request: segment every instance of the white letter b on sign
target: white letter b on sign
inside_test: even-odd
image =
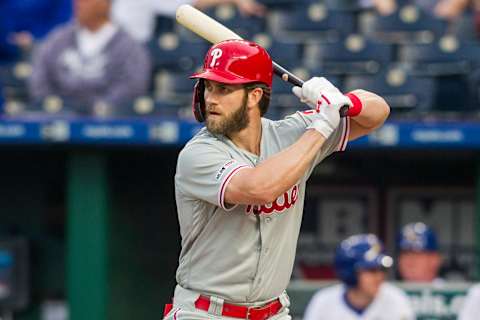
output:
[[[217,58],[218,60],[222,55],[223,53],[221,49],[219,48],[214,48],[211,53],[212,59],[210,65],[211,69],[212,68],[216,65]]]

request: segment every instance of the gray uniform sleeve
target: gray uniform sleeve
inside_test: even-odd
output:
[[[232,210],[235,206],[228,205],[224,201],[225,191],[228,184],[236,173],[245,168],[251,166],[233,159],[228,153],[213,145],[204,143],[199,143],[186,146],[179,155],[177,166],[176,181],[176,188],[180,190],[186,197],[193,199],[199,199],[220,207],[227,211]]]

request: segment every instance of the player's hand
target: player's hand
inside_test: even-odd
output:
[[[300,98],[300,100],[316,110],[319,116],[307,129],[311,129],[312,128],[318,131],[327,139],[338,126],[340,122],[340,109],[345,105],[351,106],[352,104],[351,100],[340,92],[333,84],[323,77],[315,77],[303,83],[305,84],[301,87],[293,87],[292,90],[295,95]]]

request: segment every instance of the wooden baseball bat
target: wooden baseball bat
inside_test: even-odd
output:
[[[235,39],[242,39],[239,35],[217,21],[190,5],[185,4],[178,7],[176,11],[176,18],[177,22],[197,35],[213,44],[226,40]],[[296,86],[302,87],[304,82],[304,81],[272,60],[274,73],[282,79]],[[343,106],[339,112],[343,116],[348,112],[348,106]]]

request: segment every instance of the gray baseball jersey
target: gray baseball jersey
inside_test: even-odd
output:
[[[291,276],[303,211],[306,181],[316,165],[333,152],[345,149],[347,143],[349,130],[349,118],[343,118],[338,128],[325,143],[310,168],[299,181],[273,203],[262,205],[230,205],[224,202],[225,190],[232,177],[241,170],[248,167],[253,167],[296,142],[305,131],[307,126],[319,115],[312,110],[298,112],[279,121],[273,121],[262,118],[261,152],[258,156],[239,148],[225,136],[215,135],[204,128],[189,141],[179,155],[175,180],[176,201],[182,241],[182,245],[176,277],[179,286],[206,294],[217,296],[227,301],[242,303],[265,301],[279,296],[286,288]]]

